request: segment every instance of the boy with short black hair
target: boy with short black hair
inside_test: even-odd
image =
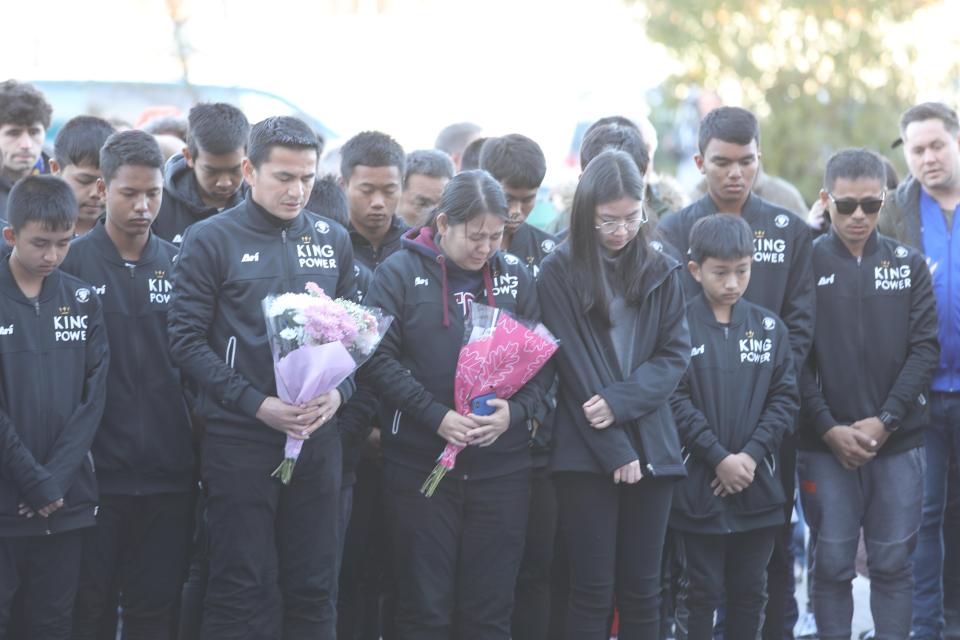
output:
[[[235,106],[225,103],[200,103],[189,111],[186,144],[181,153],[170,158],[165,169],[164,198],[152,230],[161,238],[179,246],[187,226],[241,203],[245,193],[241,171],[241,162],[246,152],[250,126],[244,114]]]
[[[167,637],[183,581],[192,524],[194,465],[191,430],[180,374],[170,359],[166,320],[172,288],[170,279],[177,248],[152,234],[150,225],[160,206],[163,186],[163,157],[154,136],[136,129],[110,135],[99,154],[104,176],[99,182],[107,215],[89,233],[75,241],[61,269],[91,284],[103,303],[111,350],[106,407],[92,448],[102,497],[96,526],[85,531],[80,582],[74,613],[73,640],[95,638],[100,617],[116,605],[116,593],[119,589],[124,633],[134,637]]]
[[[54,148],[54,156],[50,161],[51,172],[65,180],[71,187],[78,202],[77,236],[81,236],[92,229],[104,211],[104,205],[98,182],[102,175],[100,168],[100,151],[106,139],[116,131],[106,120],[92,116],[78,116],[71,119],[60,128],[55,139]]]
[[[43,151],[43,143],[52,118],[52,108],[40,91],[31,84],[8,80],[0,84],[0,219],[5,217],[6,203],[10,190],[16,181],[28,175],[49,173],[48,157]]]
[[[2,233],[13,250],[0,260],[0,467],[3,471],[0,481],[0,637],[6,637],[14,595],[23,588],[30,603],[27,622],[30,639],[70,639],[72,614],[81,559],[82,529],[95,525],[98,496],[90,448],[104,409],[109,354],[100,300],[88,285],[57,269],[69,249],[77,214],[77,202],[68,184],[53,176],[31,176],[21,179],[10,192],[8,214],[11,220]]]
[[[715,612],[726,594],[725,636],[732,638],[757,638],[766,597],[766,571],[779,527],[783,525],[785,496],[779,476],[779,448],[783,435],[792,430],[800,399],[785,324],[773,313],[742,298],[750,279],[753,251],[751,230],[743,219],[721,213],[700,219],[691,229],[689,271],[703,291],[686,304],[693,348],[691,363],[670,403],[685,450],[688,475],[677,487],[670,521],[685,565],[681,594],[688,614],[688,637],[692,640],[712,639]]]

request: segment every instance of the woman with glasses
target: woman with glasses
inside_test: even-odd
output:
[[[588,164],[582,176],[573,201],[570,236],[543,264],[538,289],[545,324],[562,343],[555,359],[560,384],[551,467],[554,474],[570,568],[570,588],[566,624],[567,637],[580,640],[607,639],[614,600],[620,613],[620,640],[655,639],[659,635],[660,563],[675,479],[685,474],[676,428],[667,401],[687,366],[691,352],[678,263],[650,246],[643,232],[643,180],[633,159],[622,151],[604,151]]]

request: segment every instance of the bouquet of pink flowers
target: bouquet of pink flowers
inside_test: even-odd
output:
[[[288,293],[267,297],[262,303],[268,338],[273,353],[274,369],[278,397],[288,404],[301,405],[334,389],[371,356],[389,327],[392,317],[383,315],[380,309],[363,306],[342,298],[332,299],[315,283],[309,281],[306,285],[306,293]],[[288,485],[304,441],[287,436],[284,459],[272,475]]]

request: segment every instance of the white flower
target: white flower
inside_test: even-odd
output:
[[[285,293],[278,296],[270,303],[268,313],[270,317],[277,317],[290,310],[298,311],[302,311],[316,303],[316,298],[308,294]]]
[[[294,340],[298,338],[300,332],[292,328],[288,327],[280,331],[279,336],[285,340],[290,341]]]

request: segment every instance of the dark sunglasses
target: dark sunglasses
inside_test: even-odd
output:
[[[858,208],[862,208],[864,214],[870,215],[877,214],[880,210],[884,202],[884,198],[867,198],[862,200],[846,199],[837,200],[832,194],[828,194],[830,198],[836,206],[837,213],[844,215],[852,215]]]

